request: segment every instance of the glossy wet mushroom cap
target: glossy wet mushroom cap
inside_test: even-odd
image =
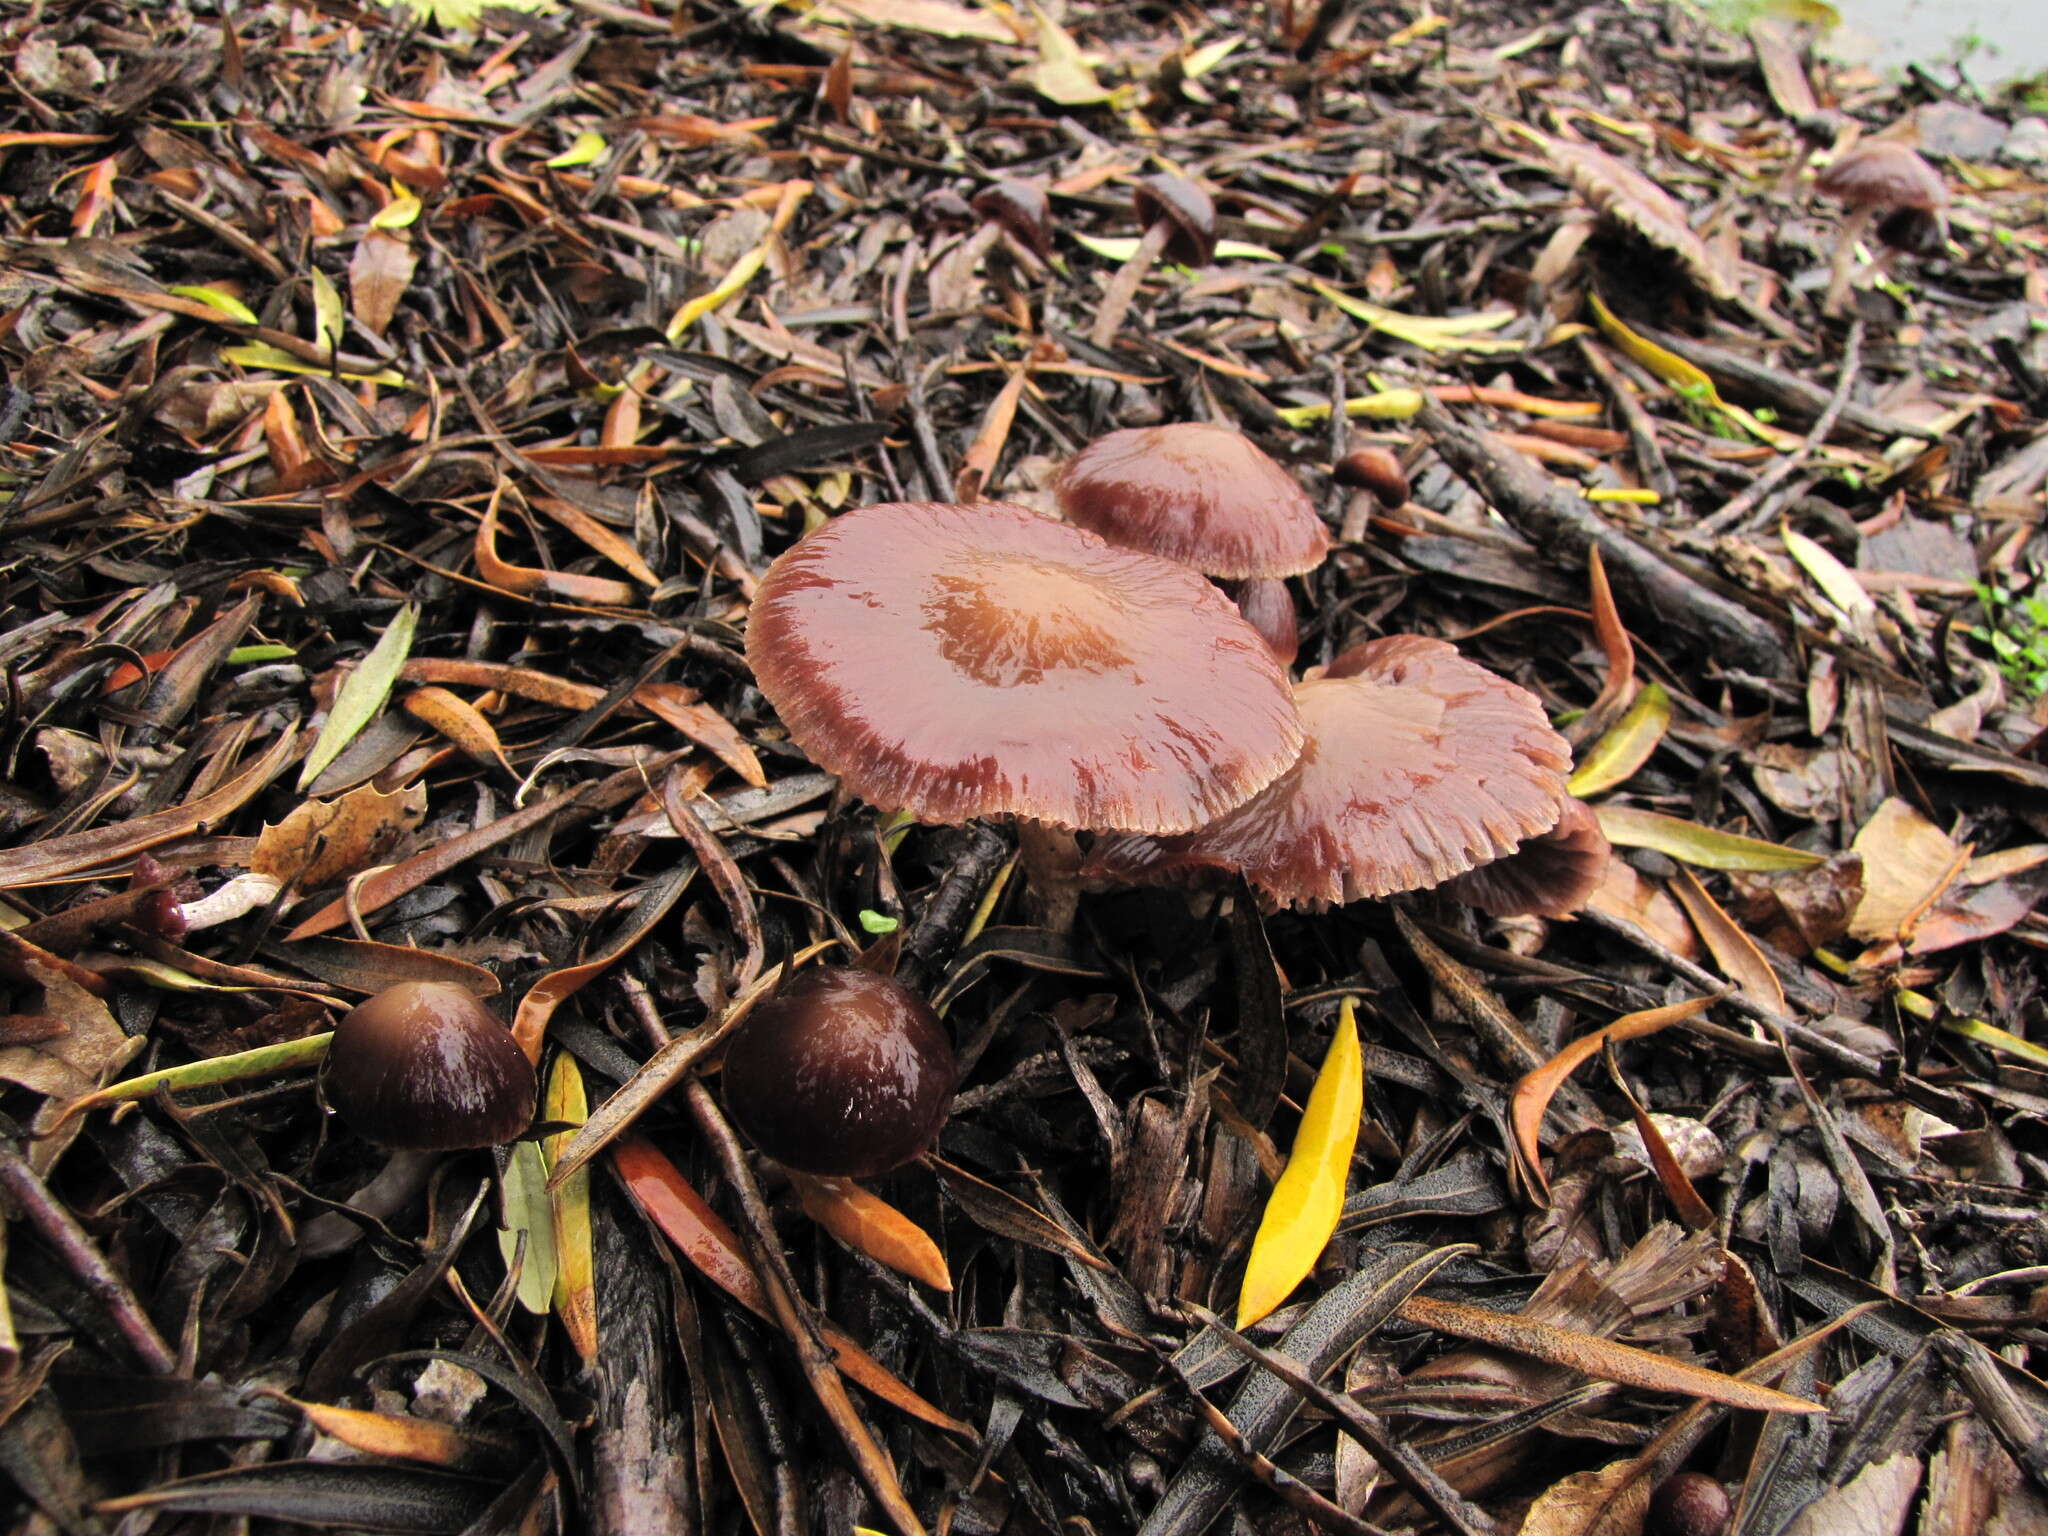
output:
[[[394,1149],[441,1150],[499,1145],[518,1137],[532,1121],[538,1091],[533,1067],[503,1022],[466,989],[441,983],[406,982],[387,987],[350,1011],[336,1027],[322,1074],[327,1100],[363,1138]]]
[[[1843,153],[1816,177],[1815,187],[1823,194],[1856,207],[1909,208],[1932,210],[1944,207],[1949,197],[1944,179],[1920,154],[1900,142],[1884,140],[1865,140]]]
[[[761,1151],[790,1167],[813,1174],[859,1178],[881,1174],[915,1158],[934,1142],[948,1114],[957,1075],[957,1061],[944,1027],[927,1003],[894,979],[858,970],[825,967],[804,971],[753,1012],[735,1031],[726,1049],[722,1088],[728,1113]]]
[[[1392,510],[1405,505],[1410,496],[1410,481],[1394,453],[1380,447],[1368,447],[1354,451],[1338,461],[1333,470],[1333,477],[1340,486],[1369,491],[1383,507]]]
[[[1302,907],[1344,903],[1429,887],[1502,855],[1557,821],[1570,754],[1532,694],[1459,655],[1444,641],[1397,635],[1352,649],[1295,690],[1308,740],[1299,764],[1246,804],[1187,837],[1107,839],[1092,853],[1089,874],[1117,880],[1167,879],[1237,871],[1274,902]]]
[[[1004,178],[985,187],[972,197],[972,209],[983,217],[999,224],[1042,260],[1050,260],[1053,252],[1051,208],[1045,189],[1040,183],[1016,178]]]
[[[1293,761],[1302,740],[1285,674],[1225,596],[1192,571],[1008,504],[897,503],[860,509],[829,522],[779,557],[759,585],[747,630],[747,654],[759,685],[799,748],[870,804],[938,823],[1010,815],[1068,828],[1187,830],[1215,817],[1271,782]]]
[[[1732,1502],[1723,1484],[1707,1474],[1689,1470],[1676,1473],[1659,1485],[1651,1496],[1643,1528],[1644,1536],[1724,1536],[1733,1515]]]
[[[1141,224],[1149,226],[1164,219],[1170,222],[1174,230],[1163,251],[1168,260],[1187,266],[1203,266],[1212,259],[1217,235],[1215,206],[1208,193],[1191,179],[1164,173],[1147,177],[1133,186],[1133,205]]]
[[[1331,548],[1329,533],[1305,492],[1284,468],[1235,429],[1208,423],[1183,423],[1115,431],[1087,445],[1063,467],[1056,484],[1057,503],[1064,518],[1113,542],[1178,561],[1214,577],[1237,580],[1300,574],[1319,566]]]
[[[1576,799],[1567,799],[1555,826],[1525,841],[1505,857],[1482,865],[1445,883],[1446,894],[1493,916],[1563,916],[1581,908],[1598,887],[1612,850],[1592,809]]]

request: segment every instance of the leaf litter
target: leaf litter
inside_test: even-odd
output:
[[[1933,67],[1892,83],[1814,54],[1825,6],[1749,6],[1726,33],[1689,7],[1272,8],[1236,13],[848,0],[807,8],[605,4],[3,4],[12,62],[0,125],[0,643],[8,768],[0,786],[0,1179],[9,1207],[0,1331],[0,1450],[24,1523],[307,1521],[376,1530],[1255,1530],[1409,1528],[1637,1536],[1674,1473],[1718,1482],[1738,1532],[2027,1530],[2041,1517],[2048,1084],[2042,975],[2048,664],[2035,626],[2048,481],[2048,195],[2023,110]],[[781,549],[853,506],[974,494],[1048,509],[1059,463],[1110,429],[1189,419],[1236,424],[1290,468],[1344,539],[1293,591],[1306,669],[1375,634],[1436,634],[1533,690],[1580,751],[1573,783],[1617,852],[1576,919],[1487,918],[1436,891],[1317,913],[1261,912],[1249,890],[1094,889],[1071,932],[1041,930],[1006,827],[881,823],[807,763],[752,685],[742,642],[755,584]],[[926,1161],[856,1185],[751,1160],[716,1110],[720,1045],[788,969],[828,961],[886,968],[939,1001],[964,1065],[954,1117]],[[388,1159],[324,1113],[317,1068],[339,1013],[396,980],[463,986],[515,1021],[548,1086],[531,1141],[452,1154],[334,1253],[300,1243]],[[1945,228],[1884,224],[1851,255],[1848,314],[1822,312],[1845,215],[1811,193],[1814,170],[1872,136],[1918,141],[1951,192]],[[1195,179],[1221,210],[1212,263],[1154,268],[1108,346],[1087,340],[1104,288],[1138,240],[1130,186],[1159,171]],[[1361,447],[1391,450],[1413,487],[1406,506],[1355,509],[1330,467]],[[971,200],[1004,181],[1046,194],[1050,234],[1022,239]]]

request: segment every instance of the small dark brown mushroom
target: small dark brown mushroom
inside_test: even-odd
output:
[[[762,1152],[792,1168],[811,1174],[857,1178],[878,1175],[911,1161],[931,1146],[949,1114],[958,1064],[944,1026],[925,1001],[891,978],[860,970],[825,967],[804,971],[756,1009],[734,1032],[726,1050],[723,1080],[727,1112]]]
[[[1722,1483],[1706,1474],[1690,1470],[1676,1473],[1658,1486],[1651,1496],[1644,1526],[1644,1536],[1723,1536],[1733,1515],[1731,1500]]]
[[[517,1137],[532,1121],[537,1093],[534,1069],[504,1023],[467,989],[442,983],[404,982],[385,988],[349,1012],[336,1027],[323,1074],[327,1101],[366,1139],[394,1149],[445,1150],[499,1145]]]
[[[975,194],[971,201],[973,210],[1012,236],[1041,263],[1049,263],[1053,253],[1052,234],[1053,222],[1048,196],[1042,184],[1017,178],[1005,178],[991,184]]]
[[[1133,188],[1133,207],[1144,229],[1137,248],[1111,281],[1090,332],[1090,342],[1104,349],[1112,344],[1144,278],[1162,254],[1185,266],[1207,265],[1213,254],[1216,238],[1216,210],[1208,193],[1195,183],[1181,176],[1161,174],[1146,178]]]
[[[1358,449],[1344,456],[1333,467],[1333,481],[1353,492],[1347,503],[1340,536],[1346,542],[1353,542],[1363,536],[1375,505],[1391,512],[1406,504],[1410,495],[1409,480],[1397,457],[1387,449],[1375,446]]]
[[[1214,577],[1234,580],[1302,574],[1321,564],[1331,546],[1328,531],[1305,492],[1286,470],[1244,435],[1227,426],[1208,423],[1181,423],[1116,431],[1090,443],[1061,469],[1056,486],[1057,503],[1064,518],[1118,545],[1171,559]]]
[[[1847,297],[1854,268],[1856,247],[1872,223],[1883,214],[1905,215],[1933,225],[1932,242],[1938,246],[1948,194],[1943,178],[1925,159],[1907,145],[1891,140],[1867,140],[1844,152],[1815,179],[1816,191],[1849,205],[1852,213],[1840,233],[1823,307],[1828,314],[1839,314]],[[1914,232],[1921,241],[1930,238],[1924,227]]]
[[[1582,907],[1598,887],[1612,850],[1592,809],[1576,798],[1567,800],[1555,826],[1521,843],[1512,853],[1447,881],[1443,889],[1456,899],[1498,918],[1523,915],[1564,916]]]

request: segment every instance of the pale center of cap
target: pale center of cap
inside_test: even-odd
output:
[[[1000,555],[976,556],[969,570],[938,573],[922,609],[923,627],[937,638],[942,655],[955,669],[982,686],[1002,688],[1040,684],[1048,672],[1104,673],[1130,667],[1132,658],[1112,628],[1124,604],[1093,574],[1067,565]]]

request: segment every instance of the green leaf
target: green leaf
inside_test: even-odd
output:
[[[258,643],[235,648],[228,653],[226,660],[229,664],[249,664],[291,659],[298,653],[288,645],[269,643]]]
[[[333,352],[339,348],[346,326],[344,301],[337,287],[319,267],[311,267],[309,275],[314,311],[314,342],[324,351]]]
[[[547,1190],[547,1171],[541,1147],[530,1139],[513,1144],[502,1180],[505,1225],[497,1233],[500,1249],[509,1268],[517,1258],[521,1236],[525,1239],[524,1261],[518,1275],[517,1298],[522,1307],[536,1314],[546,1314],[553,1301],[558,1269],[553,1205]]]
[[[895,932],[900,925],[900,920],[870,909],[862,909],[858,915],[858,920],[864,931],[871,935],[880,936]]]
[[[372,373],[333,372],[327,365],[308,363],[268,343],[256,342],[222,348],[223,359],[243,367],[298,375],[335,376],[352,383],[373,383],[388,387],[408,387],[408,381],[400,374],[388,368]]]
[[[222,290],[202,285],[171,285],[168,292],[204,303],[234,321],[252,325],[260,324],[259,317],[239,298]]]
[[[344,681],[303,769],[296,788],[303,791],[381,711],[404,664],[408,659],[418,619],[418,607],[408,603],[402,608],[361,664]]]

